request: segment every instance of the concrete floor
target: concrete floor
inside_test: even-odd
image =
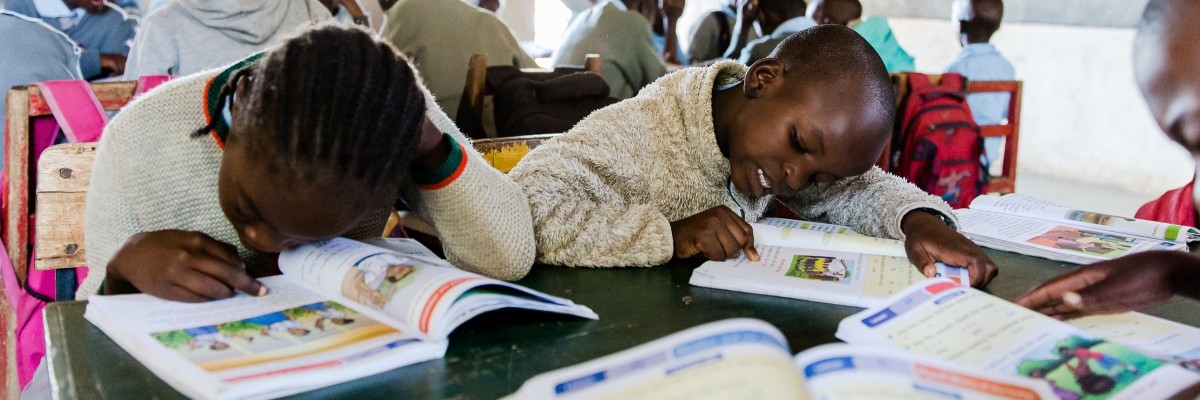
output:
[[[1130,192],[1119,188],[1072,181],[1030,173],[1018,174],[1016,192],[1038,197],[1077,209],[1115,215],[1132,217],[1140,206],[1156,198],[1162,194],[1147,194]]]

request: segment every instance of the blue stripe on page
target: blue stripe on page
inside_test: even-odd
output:
[[[585,389],[610,379],[615,379],[625,375],[629,375],[645,368],[667,362],[667,355],[664,353],[656,353],[656,354],[614,367],[608,370],[604,370],[591,374],[569,380],[555,385],[555,394],[560,395]]]
[[[710,350],[716,347],[745,343],[766,343],[790,352],[790,348],[784,343],[780,341],[775,337],[758,331],[734,331],[710,336],[698,339],[681,345],[674,348],[672,352],[674,357],[679,358],[685,357],[693,354]]]

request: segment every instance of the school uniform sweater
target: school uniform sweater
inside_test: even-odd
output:
[[[167,3],[144,18],[129,55],[125,76],[135,79],[144,75],[167,74],[180,76],[227,65],[272,46],[291,36],[308,23],[316,23],[332,18],[327,8],[316,0],[177,0]]]
[[[643,89],[638,96],[594,112],[561,137],[544,144],[530,152],[510,174],[529,197],[537,240],[538,262],[550,264],[599,267],[660,265],[674,255],[670,223],[722,204],[743,215],[748,222],[757,221],[775,196],[755,198],[739,193],[730,183],[730,163],[718,147],[713,126],[712,95],[714,86],[743,80],[747,67],[735,61],[721,61],[709,67],[688,68],[669,74]],[[902,179],[874,168],[861,175],[810,187],[796,195],[780,198],[803,218],[847,225],[866,235],[903,239],[900,222],[909,211],[926,208],[955,221],[948,204]]]
[[[489,66],[514,66],[520,68],[534,68],[538,65],[523,51],[507,26],[491,12],[472,6],[460,0],[401,0],[387,12],[389,22],[381,37],[396,46],[417,68],[420,74],[444,111],[453,118],[457,115],[465,84],[471,56],[475,54],[485,55]]]
[[[609,0],[601,2],[575,16],[569,24],[559,48],[554,52],[552,63],[555,67],[573,65],[583,65],[588,54],[599,54],[602,62],[601,75],[609,86],[611,97],[622,99],[631,97],[645,86],[667,73],[666,67],[653,43],[651,26],[643,15],[629,10],[620,0]]]
[[[12,87],[50,80],[73,79],[82,79],[79,65],[80,51],[67,35],[37,19],[5,10],[0,10],[0,72],[0,91],[7,93]],[[0,116],[5,116],[7,101],[0,103]],[[0,135],[5,131],[6,126],[0,126]],[[0,163],[4,155],[0,154]]]
[[[85,12],[81,9],[70,10],[60,1],[49,6],[42,6],[45,10],[39,9],[38,0],[8,0],[0,2],[9,11],[41,20],[52,27],[65,33],[82,48],[79,63],[83,78],[97,78],[101,72],[100,54],[114,54],[127,55],[130,51],[129,43],[134,37],[138,27],[136,18],[127,15],[121,8],[111,4],[106,5],[107,9],[98,13]]]
[[[222,123],[214,134],[195,137],[191,133],[209,123],[209,116],[220,116],[215,104],[220,88],[233,73],[233,67],[175,79],[129,104],[106,128],[97,152],[85,209],[85,241],[90,272],[77,294],[80,299],[96,292],[105,276],[105,268],[115,253],[133,234],[169,229],[202,232],[220,241],[236,245],[249,271],[262,270],[271,257],[243,246],[218,203],[217,180],[223,152],[220,139],[227,131]],[[488,165],[426,93],[427,116],[456,143],[450,157],[438,169],[415,175],[416,185],[406,185],[400,197],[440,234],[448,260],[464,269],[501,279],[514,280],[524,276],[533,262],[534,244],[529,208],[522,192],[505,176]],[[380,209],[343,236],[360,239],[380,236],[390,209]]]

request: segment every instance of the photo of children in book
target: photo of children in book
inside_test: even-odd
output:
[[[1057,396],[1064,400],[1096,400],[1105,399],[1127,387],[1140,377],[1163,365],[1161,361],[1142,355],[1124,347],[1103,340],[1086,338],[1078,336],[1069,336],[1049,346],[1044,346],[1026,355],[1017,366],[1017,372],[1022,375],[1047,381]]]
[[[385,306],[398,291],[412,282],[419,267],[406,258],[399,258],[387,252],[365,257],[357,262],[344,279],[341,291],[345,297],[376,309],[382,310]]]
[[[1043,246],[1090,254],[1099,254],[1114,258],[1124,254],[1134,247],[1136,239],[1109,233],[1091,231],[1075,227],[1059,226],[1041,235],[1030,239],[1027,242]]]
[[[842,283],[847,285],[851,284],[851,271],[854,265],[854,261],[841,259],[834,257],[820,256],[797,255],[793,257],[785,276],[797,278],[829,282]]]
[[[209,372],[276,361],[305,355],[322,349],[365,341],[385,334],[400,333],[394,329],[332,301],[325,301],[220,324],[200,326],[151,334],[158,342]]]
[[[1066,219],[1100,225],[1108,226],[1112,226],[1116,220],[1123,220],[1127,222],[1135,222],[1136,219],[1085,211],[1073,210],[1067,214]]]

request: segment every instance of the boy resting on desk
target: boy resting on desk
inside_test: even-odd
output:
[[[1200,36],[1200,27],[1195,24],[1200,15],[1200,2],[1179,0],[1152,0],[1147,6],[1135,40],[1134,59],[1135,77],[1154,117],[1167,136],[1188,149],[1200,162],[1200,43],[1194,39]],[[1113,313],[1143,308],[1169,299],[1176,294],[1200,299],[1200,256],[1172,251],[1157,251],[1136,254],[1085,266],[1051,280],[1017,300],[1018,304],[1060,319],[1070,319],[1087,315]]]
[[[831,25],[806,30],[786,39],[772,55],[748,68],[732,60],[681,70],[661,78],[635,97],[595,112],[566,134],[530,152],[510,174],[528,196],[533,213],[539,261],[550,264],[597,267],[658,265],[674,257],[704,256],[714,260],[725,260],[743,250],[752,261],[758,259],[749,222],[756,221],[777,196],[803,217],[848,225],[865,234],[905,239],[910,260],[930,276],[935,260],[969,268],[975,286],[986,284],[997,273],[994,264],[976,246],[954,230],[955,221],[946,203],[873,166],[890,134],[894,116],[894,92],[882,62],[866,42],[849,28]]]

